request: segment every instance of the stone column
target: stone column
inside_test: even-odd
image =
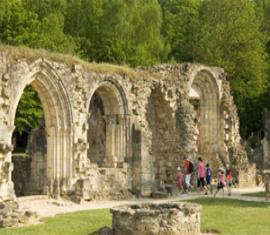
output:
[[[72,151],[71,143],[72,137],[71,132],[71,128],[60,127],[60,128],[51,127],[47,129],[48,146],[47,144],[48,151],[47,158],[47,179],[49,179],[50,185],[49,193],[50,191],[53,197],[58,197],[68,189],[72,180],[72,155],[71,157]]]
[[[15,127],[14,126],[10,126],[2,125],[0,128],[0,197],[5,198],[11,198],[15,197],[14,186],[11,177],[11,175],[13,168],[12,160],[11,159],[13,147],[11,143],[12,135],[13,131]]]
[[[152,191],[152,188],[155,182],[154,178],[155,176],[155,174],[153,164],[153,160],[150,155],[149,150],[151,144],[149,142],[151,141],[147,135],[145,131],[142,132],[141,147],[141,152],[142,150],[141,157],[141,195],[144,196],[150,196]]]
[[[73,137],[72,128],[66,128],[64,129],[63,138],[63,155],[64,153],[63,161],[64,159],[63,168],[63,174],[62,176],[65,182],[63,182],[63,189],[68,189],[71,187],[71,183],[73,178],[73,154],[72,156],[73,150],[72,141]]]
[[[59,133],[57,133],[57,131],[56,127],[52,126],[46,128],[47,138],[47,155],[46,174],[47,184],[48,190],[47,190],[50,196],[55,197],[59,197],[60,193],[59,182],[59,164],[60,148],[59,137]]]
[[[116,136],[116,115],[106,115],[106,119],[105,117],[106,123],[106,162],[108,166],[113,167],[117,159],[115,159],[116,157],[116,143],[117,143],[115,138]]]
[[[127,132],[128,128],[128,124],[127,117],[126,115],[119,115],[118,118],[119,123],[118,128],[118,161],[123,162],[124,162],[126,157],[127,157],[127,138],[128,134]]]

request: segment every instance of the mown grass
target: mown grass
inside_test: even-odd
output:
[[[266,195],[265,191],[260,191],[262,192],[257,192],[253,193],[243,194],[244,196],[259,197],[266,197]]]
[[[16,228],[0,229],[0,234],[3,235],[89,235],[100,228],[104,226],[111,226],[111,215],[108,209],[99,209],[101,210],[80,211],[82,212],[69,213],[55,216],[55,217],[46,218],[42,219],[43,224],[36,225],[32,226],[22,227]]]
[[[270,203],[260,202],[250,202],[238,200],[224,199],[203,198],[190,201],[203,205],[202,214],[201,227],[203,232],[216,232],[223,235],[270,235]],[[108,209],[101,209],[99,210],[92,210],[65,214],[43,219],[44,224],[26,227],[6,229],[0,229],[0,235],[89,235],[103,226],[111,226],[111,216]]]
[[[226,199],[221,199],[205,198],[203,199],[197,199],[191,201],[201,204],[203,207],[202,212],[202,216],[201,227],[202,231],[215,231],[220,234],[227,235],[270,235],[270,204],[263,202],[251,202],[238,200]]]

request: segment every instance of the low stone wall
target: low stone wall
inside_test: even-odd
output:
[[[84,179],[79,179],[76,184],[76,192],[75,201],[86,200],[86,201],[107,199],[118,200],[127,198],[129,194],[128,189],[128,173],[126,167],[118,168],[99,168],[95,167],[88,171],[88,176]]]
[[[30,224],[34,222],[32,221],[38,221],[38,218],[36,213],[29,211],[24,211],[19,209],[19,206],[17,202],[12,199],[13,200],[0,200],[0,228],[11,227],[15,227],[21,225]]]
[[[113,234],[118,235],[187,235],[198,235],[200,232],[200,214],[201,206],[196,204],[188,203],[169,203],[165,204],[149,204],[131,205],[116,207],[111,209],[112,217],[112,226]]]

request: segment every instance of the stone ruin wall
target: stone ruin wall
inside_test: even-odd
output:
[[[264,114],[264,137],[262,141],[261,142],[261,146],[259,146],[259,148],[261,147],[262,151],[252,152],[252,157],[259,160],[260,161],[259,164],[261,170],[270,168],[270,113],[269,111],[265,111]],[[255,151],[257,150],[256,148]]]
[[[15,56],[9,52],[2,51],[0,55],[0,107],[0,196],[5,199],[14,197],[14,188],[11,176],[13,165],[11,158],[12,150],[11,137],[15,127],[14,122],[17,105],[26,85],[30,84],[38,93],[42,103],[45,114],[45,129],[47,137],[47,145],[45,169],[46,177],[44,182],[47,194],[54,197],[66,197],[76,200],[84,199],[89,200],[109,198],[124,198],[128,196],[128,190],[139,195],[148,196],[162,184],[174,184],[175,172],[178,165],[182,163],[185,155],[195,161],[199,153],[216,168],[230,161],[237,172],[248,169],[247,157],[240,142],[238,118],[223,69],[194,64],[168,65],[156,66],[148,70],[134,70],[131,75],[120,69],[112,72],[103,71],[100,64],[100,69],[90,69],[75,61],[71,63],[58,62],[44,58],[40,58],[29,62],[25,56]],[[98,122],[106,132],[97,129],[91,133],[90,126]],[[215,133],[211,133],[211,120],[215,123]],[[98,101],[92,102],[92,96],[102,100],[102,105]],[[190,92],[194,88],[195,96],[191,99]],[[101,152],[105,153],[106,157],[97,156]],[[210,102],[213,97],[217,98],[214,104]],[[214,91],[214,96],[205,95]],[[204,117],[198,117],[199,113],[203,113]],[[205,136],[209,136],[205,139],[209,142],[203,142]],[[209,87],[203,86],[206,81]],[[98,107],[99,115],[95,113]],[[95,132],[99,138],[94,138]],[[193,99],[198,105],[194,106]],[[202,150],[207,149],[208,153]]]

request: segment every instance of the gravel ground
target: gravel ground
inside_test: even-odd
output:
[[[58,200],[50,199],[46,196],[35,196],[19,197],[18,200],[19,204],[22,209],[27,209],[35,212],[41,217],[49,217],[58,214],[85,210],[110,208],[121,205],[126,204],[131,204],[153,202],[157,203],[166,202],[172,202],[182,200],[186,200],[193,199],[204,196],[203,194],[193,193],[187,194],[182,194],[177,197],[170,198],[166,199],[154,199],[150,198],[140,199],[133,199],[121,201],[97,201],[85,202],[78,204],[68,201],[62,200]],[[257,188],[233,189],[232,192],[232,196],[228,197],[225,193],[225,198],[240,199],[250,201],[266,201],[262,198],[243,196],[241,194],[263,191],[263,187],[255,187]],[[213,197],[211,195],[204,197]],[[220,194],[216,197],[222,197]]]

